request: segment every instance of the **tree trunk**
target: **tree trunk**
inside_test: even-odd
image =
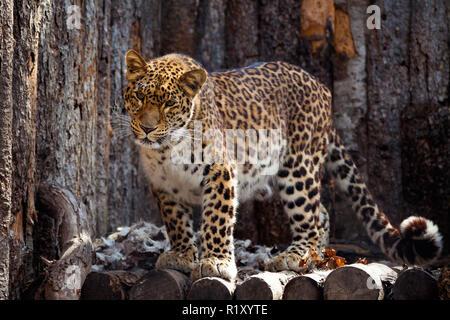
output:
[[[420,1],[414,0],[411,4],[412,13],[410,22],[409,57],[409,90],[411,94],[410,100],[402,115],[401,131],[402,151],[401,157],[403,166],[402,171],[403,194],[408,214],[421,214],[437,222],[444,235],[446,252],[449,253],[449,238],[450,222],[448,218],[450,199],[450,116],[449,94],[450,60],[450,27],[449,23],[450,1]]]
[[[11,212],[12,169],[12,130],[13,108],[12,85],[14,40],[12,27],[13,23],[13,1],[2,1],[0,5],[0,22],[1,26],[0,31],[1,40],[0,45],[0,101],[2,101],[2,106],[0,110],[0,299],[7,299],[9,296],[9,280],[10,268],[9,249],[10,245],[9,236],[9,228]]]

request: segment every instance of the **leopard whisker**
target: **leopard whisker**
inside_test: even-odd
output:
[[[195,138],[189,135],[175,134],[171,134],[171,136],[176,137],[181,137],[186,138],[197,141],[201,141],[203,139],[199,138]]]
[[[189,130],[181,129],[174,129],[168,132],[171,136],[178,137],[182,137],[198,141],[202,140],[201,138],[197,138],[192,135],[191,133],[187,132],[185,132]]]

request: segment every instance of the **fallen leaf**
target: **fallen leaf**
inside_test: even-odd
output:
[[[359,259],[355,262],[358,263],[359,263],[367,265],[367,263],[368,263],[366,258],[357,258]]]
[[[331,257],[336,256],[336,250],[332,249],[322,249],[328,257]]]

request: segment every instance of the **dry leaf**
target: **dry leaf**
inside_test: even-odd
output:
[[[328,257],[332,257],[336,255],[336,250],[332,249],[322,249]]]
[[[357,258],[359,259],[355,262],[358,263],[359,263],[367,265],[367,263],[368,263],[366,258]]]
[[[299,267],[305,271],[310,271],[313,269],[326,270],[330,270],[338,268],[345,265],[346,260],[342,257],[336,256],[336,251],[332,249],[321,249],[321,255],[316,250],[311,249],[305,253],[299,263]]]
[[[338,268],[344,266],[346,261],[345,258],[336,256],[335,257],[334,256],[337,267],[335,268]]]

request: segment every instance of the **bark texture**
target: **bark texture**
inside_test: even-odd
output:
[[[449,102],[448,98],[449,82],[449,38],[448,1],[376,1],[382,12],[382,28],[378,30],[374,29],[367,33],[367,68],[368,72],[367,85],[368,90],[367,135],[367,153],[369,186],[380,205],[397,222],[412,214],[423,215],[437,221],[444,234],[448,234],[449,176]]]
[[[9,227],[11,212],[12,169],[12,109],[13,105],[12,88],[12,76],[13,70],[12,65],[13,57],[14,42],[12,26],[13,22],[13,1],[2,1],[0,5],[0,40],[0,101],[2,101],[2,105],[0,109],[0,299],[7,299],[9,295],[9,280],[10,268],[9,249],[10,245],[9,236]]]
[[[0,102],[0,286],[0,298],[20,298],[37,276],[36,262],[33,256],[36,218],[35,193],[41,183],[57,184],[71,192],[85,206],[91,237],[104,235],[121,225],[128,225],[139,220],[160,221],[155,202],[146,184],[123,109],[122,90],[126,83],[124,53],[132,47],[148,59],[172,52],[186,53],[201,61],[209,71],[241,67],[258,61],[282,60],[299,65],[316,76],[333,90],[336,125],[382,210],[396,223],[411,214],[419,214],[437,221],[448,247],[450,189],[449,92],[449,2],[445,0],[334,0],[250,0],[194,0],[184,1],[166,0],[84,1],[54,0],[3,0],[0,5]],[[243,203],[236,232],[239,237],[270,245],[289,242],[289,232],[276,191],[273,199]],[[341,202],[331,183],[323,192],[323,198],[332,217],[332,239],[367,239],[347,205]],[[381,8],[381,29],[368,30],[366,8],[373,3]]]

